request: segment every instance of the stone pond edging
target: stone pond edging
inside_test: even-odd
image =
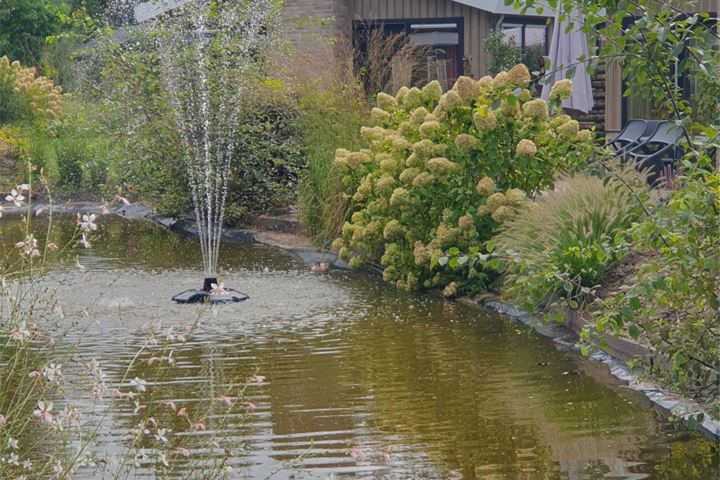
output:
[[[669,392],[655,383],[643,381],[635,375],[625,362],[649,351],[644,347],[630,340],[611,338],[613,342],[608,345],[608,351],[597,350],[589,354],[589,358],[606,366],[612,376],[624,383],[626,387],[644,395],[650,403],[666,414],[680,418],[687,422],[698,414],[703,413],[703,422],[697,422],[697,430],[710,439],[720,442],[720,420],[711,416],[695,401]],[[471,306],[488,308],[511,318],[515,321],[530,328],[540,335],[550,338],[559,346],[576,350],[577,333],[581,327],[574,313],[565,315],[565,324],[548,323],[537,316],[525,313],[513,306],[497,300],[486,301],[464,297],[457,300]]]

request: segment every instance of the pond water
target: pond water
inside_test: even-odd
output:
[[[89,249],[58,256],[46,278],[66,314],[65,323],[59,323],[56,349],[75,344],[75,356],[81,360],[98,359],[106,372],[106,382],[125,391],[133,389],[128,380],[137,377],[147,381],[147,391],[142,394],[160,423],[173,429],[170,441],[182,441],[193,460],[215,461],[224,456],[222,448],[229,448],[234,478],[508,479],[714,479],[718,471],[717,450],[709,442],[664,419],[633,392],[609,383],[604,368],[583,360],[500,315],[430,296],[399,293],[375,278],[338,271],[325,275],[310,274],[306,265],[286,252],[260,245],[223,245],[220,259],[223,283],[251,295],[248,302],[215,308],[172,304],[170,298],[179,291],[202,285],[201,261],[197,243],[144,222],[102,217],[99,240]],[[108,395],[96,404],[80,397],[96,414],[96,451],[120,452],[124,436],[137,422],[133,401]],[[144,348],[149,323],[187,335],[186,343],[173,345],[175,366],[161,368],[147,360],[162,346]],[[243,383],[256,372],[265,382],[248,384],[244,400],[254,404],[224,417],[219,400],[235,382]],[[178,415],[165,403],[170,400],[196,418],[207,412],[206,431],[190,431],[187,418]],[[10,251],[18,234],[17,221],[0,220],[3,248]],[[136,478],[161,478],[162,467],[149,461],[142,464]],[[70,236],[73,222],[64,222],[52,237],[59,243]],[[171,472],[170,477],[185,478],[192,467],[189,459]],[[127,366],[134,358],[139,359],[126,375]],[[84,314],[67,324],[78,310]],[[81,376],[70,369],[65,377]]]

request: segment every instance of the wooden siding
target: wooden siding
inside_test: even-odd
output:
[[[488,12],[460,4],[450,0],[353,0],[352,19],[359,20],[419,19],[460,17],[464,18],[464,57],[470,66],[470,70],[464,74],[477,78],[487,73],[489,58],[483,47],[484,40],[492,30],[494,25],[494,15]]]

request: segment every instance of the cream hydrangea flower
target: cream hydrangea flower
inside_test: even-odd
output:
[[[345,240],[341,238],[337,238],[332,242],[331,246],[332,250],[336,252],[340,252],[338,251],[345,246]]]
[[[374,107],[371,111],[371,121],[376,125],[382,125],[386,123],[390,120],[391,116],[388,112],[378,107]]]
[[[422,96],[423,100],[429,103],[433,103],[437,102],[440,98],[442,94],[442,88],[440,84],[437,80],[433,80],[423,87],[422,92]]]
[[[387,112],[393,112],[398,108],[398,103],[396,99],[392,96],[383,92],[377,93],[377,105],[382,109]]]
[[[417,266],[421,266],[426,265],[430,263],[431,257],[430,253],[425,245],[420,241],[416,241],[414,245],[413,253],[414,261]]]
[[[427,121],[420,125],[419,130],[422,137],[426,138],[430,138],[436,136],[441,130],[441,126],[439,122],[435,121]]]
[[[428,172],[421,172],[412,180],[412,185],[419,188],[423,188],[431,185],[435,181],[436,177]]]
[[[486,205],[489,211],[493,213],[501,206],[506,205],[507,201],[506,196],[502,193],[498,192],[489,196],[486,201]]]
[[[398,130],[402,136],[406,137],[411,137],[415,136],[418,132],[416,125],[410,121],[402,121],[398,127]]]
[[[497,124],[497,118],[495,113],[485,107],[477,110],[473,115],[473,122],[478,131],[490,130],[494,128]]]
[[[400,206],[405,204],[409,201],[410,197],[409,193],[406,189],[402,187],[397,187],[393,192],[390,198],[390,205],[394,207],[396,206]]]
[[[488,75],[481,77],[478,81],[479,86],[482,88],[488,88],[492,85],[493,79],[491,76]]]
[[[490,178],[486,176],[481,178],[476,185],[476,192],[481,196],[486,198],[495,193],[496,183]]]
[[[518,86],[522,87],[526,86],[530,83],[531,79],[530,73],[528,69],[525,65],[521,63],[516,65],[509,70],[508,75],[510,82]]]
[[[500,206],[492,213],[491,218],[498,223],[503,223],[514,218],[516,216],[516,212],[511,208],[507,206]]]
[[[568,79],[564,79],[555,83],[551,89],[550,98],[553,99],[566,100],[571,96],[573,87],[572,81]]]
[[[569,120],[561,125],[556,129],[558,136],[568,139],[575,139],[579,131],[579,123],[575,120]]]
[[[383,237],[387,240],[393,240],[401,238],[405,233],[403,228],[397,219],[391,219],[385,226],[383,230]]]
[[[436,157],[427,161],[425,165],[430,171],[437,175],[445,175],[457,171],[460,166],[444,157]]]
[[[398,89],[398,90],[395,97],[398,104],[403,104],[404,106],[404,99],[408,92],[409,92],[409,88],[407,86],[403,86]]]
[[[421,90],[416,87],[412,87],[403,98],[403,106],[407,109],[412,109],[422,105],[423,99]]]
[[[376,182],[376,188],[379,192],[384,193],[389,193],[393,188],[395,184],[395,180],[393,176],[387,174],[383,174]]]
[[[469,103],[476,99],[481,93],[481,87],[475,80],[467,76],[459,76],[453,88],[463,103]]]
[[[526,139],[522,139],[517,143],[516,151],[519,156],[524,156],[529,157],[534,156],[537,152],[537,148],[535,144],[532,140]]]
[[[477,138],[471,135],[467,134],[459,134],[455,139],[455,144],[457,149],[461,152],[468,152],[477,147],[478,143]]]
[[[422,158],[428,158],[432,155],[433,149],[433,145],[434,145],[432,141],[428,139],[423,139],[413,144],[412,149],[415,154]]]
[[[456,91],[450,90],[441,96],[437,106],[433,113],[436,117],[440,118],[444,118],[445,114],[446,114],[462,104],[462,100]]]
[[[444,288],[442,293],[445,298],[449,298],[453,297],[457,294],[457,290],[458,286],[456,282],[452,282],[449,284]]]
[[[510,80],[508,72],[502,71],[496,75],[491,84],[493,88],[499,89],[503,88],[507,86]]]
[[[593,134],[592,130],[584,129],[579,131],[577,135],[577,139],[584,142],[593,140]]]
[[[393,149],[397,151],[398,152],[402,152],[406,151],[410,149],[412,145],[412,143],[405,138],[401,137],[400,137],[393,139],[392,143]]]
[[[508,190],[505,194],[509,204],[516,206],[520,205],[524,202],[526,197],[525,192],[518,188],[514,188]]]
[[[458,226],[460,230],[467,231],[471,230],[474,226],[474,222],[473,217],[469,214],[465,214],[458,219]]]
[[[408,168],[403,170],[399,176],[400,181],[406,184],[411,184],[414,179],[420,172],[419,168]]]
[[[410,119],[414,124],[419,125],[425,121],[425,117],[430,113],[425,107],[421,106],[413,110],[410,115]]]
[[[526,102],[522,107],[522,110],[524,117],[530,119],[538,121],[543,121],[547,119],[549,114],[548,107],[547,103],[542,99],[537,99]]]
[[[421,156],[416,153],[412,153],[405,161],[405,165],[408,167],[413,167],[418,168],[423,166],[424,165],[424,161],[422,156]]]

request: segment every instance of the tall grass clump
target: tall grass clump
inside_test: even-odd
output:
[[[369,108],[363,97],[350,85],[337,85],[334,91],[317,90],[301,97],[299,104],[300,115],[299,122],[302,138],[301,143],[306,165],[299,186],[298,205],[302,219],[319,245],[325,246],[335,238],[347,215],[348,199],[343,193],[340,173],[333,165],[336,149],[349,144],[353,148],[361,148],[362,140],[358,132],[369,114]]]
[[[591,300],[595,290],[604,280],[615,263],[627,254],[630,243],[628,233],[631,226],[641,215],[641,206],[637,200],[644,201],[644,194],[637,197],[626,188],[626,182],[642,190],[642,180],[639,176],[624,172],[605,181],[601,178],[579,174],[559,179],[555,191],[543,192],[535,202],[529,204],[513,219],[503,224],[500,232],[494,240],[495,255],[507,261],[502,293],[520,304],[528,311],[547,310],[560,305],[566,305],[577,308]]]

